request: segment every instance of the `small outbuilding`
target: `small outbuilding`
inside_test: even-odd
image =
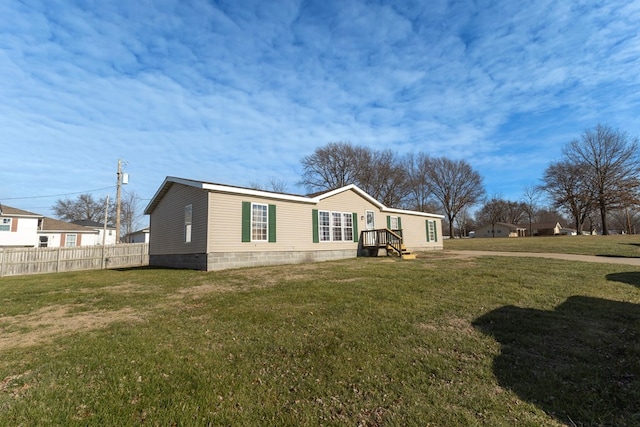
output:
[[[415,251],[442,250],[442,215],[386,207],[354,184],[310,196],[293,195],[173,177],[167,177],[144,211],[150,218],[150,240],[149,245],[150,265],[178,268],[189,268],[207,271],[239,267],[297,263],[348,258],[363,255],[394,254],[403,256]]]

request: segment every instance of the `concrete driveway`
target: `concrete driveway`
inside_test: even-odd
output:
[[[497,256],[522,257],[528,257],[545,258],[576,261],[602,263],[640,266],[640,258],[634,258],[607,256],[576,255],[572,254],[546,253],[512,252],[490,251],[481,251],[467,250],[463,251],[445,250],[445,253],[449,253],[461,257]]]

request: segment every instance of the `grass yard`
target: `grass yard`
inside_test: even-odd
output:
[[[640,235],[612,235],[610,236],[559,236],[519,238],[478,238],[450,239],[444,240],[444,248],[454,250],[477,250],[500,251],[535,252],[561,253],[621,257],[640,257]]]
[[[415,261],[367,258],[301,265],[232,270],[212,273],[144,268],[0,278],[0,425],[305,426],[567,426],[638,426],[640,421],[640,275],[630,267],[543,259],[497,257],[455,258],[445,253],[424,254]]]

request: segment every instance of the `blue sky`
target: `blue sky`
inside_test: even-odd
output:
[[[275,180],[286,183],[288,192],[300,193],[301,158],[329,142],[345,141],[377,149],[391,149],[402,155],[413,151],[466,160],[483,176],[488,194],[519,200],[525,186],[537,185],[548,163],[559,158],[564,144],[600,122],[640,137],[640,1],[632,1],[394,1],[237,1],[173,0],[133,1],[9,0],[0,3],[0,159],[0,203],[48,215],[55,200],[89,191],[97,197],[115,194],[117,160],[122,158],[131,181],[124,189],[149,200],[167,175],[243,186]]]

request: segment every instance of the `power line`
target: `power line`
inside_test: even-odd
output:
[[[99,189],[88,190],[77,192],[67,193],[48,195],[39,196],[19,197],[7,198],[3,197],[2,200],[23,200],[28,199],[45,198],[65,196],[78,194],[91,193],[91,192],[114,188],[115,186],[107,186],[109,187],[97,188]]]

